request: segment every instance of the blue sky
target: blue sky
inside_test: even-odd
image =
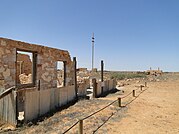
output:
[[[91,38],[93,31],[95,35],[95,67],[100,68],[100,60],[104,59],[105,65],[105,69],[110,70],[145,70],[150,68],[157,69],[158,66],[165,71],[179,71],[179,4],[179,0],[15,0],[1,0],[0,7],[0,36],[3,37],[33,43],[45,45],[51,47],[68,50],[72,57],[77,57],[78,67],[86,67],[91,68]]]

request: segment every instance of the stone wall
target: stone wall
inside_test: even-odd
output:
[[[5,39],[0,38],[0,78],[1,82],[0,82],[1,84],[3,80],[3,88],[0,89],[3,90],[6,88],[8,88],[15,85],[15,78],[16,80],[15,73],[15,67],[16,55],[16,51],[14,47],[10,47]]]
[[[37,53],[37,62],[36,67],[37,65],[36,85],[37,86],[39,79],[40,81],[40,86],[42,90],[47,89],[53,88],[57,87],[57,61],[65,61],[66,65],[66,86],[71,85],[74,83],[73,72],[74,72],[73,67],[73,63],[70,56],[68,51],[51,48],[44,46],[27,43],[3,38],[0,38],[0,83],[4,83],[4,85],[3,85],[5,89],[13,86],[16,85],[16,58],[17,58],[16,54],[17,50],[25,51],[29,52],[33,52]]]
[[[78,82],[77,86],[78,88],[78,96],[86,96],[87,94],[87,89],[90,88],[90,79],[84,79],[83,82]]]
[[[109,90],[112,90],[116,88],[116,80],[114,79],[110,79],[112,80],[106,80],[102,82],[101,81],[97,83],[97,90],[96,88],[97,91],[96,92],[98,97],[104,94],[108,94],[107,93],[111,91]],[[102,90],[102,86],[103,88],[103,93]]]

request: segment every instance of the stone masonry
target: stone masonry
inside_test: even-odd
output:
[[[36,83],[35,87],[37,87],[38,82],[40,79],[40,84],[41,90],[49,89],[58,87],[57,86],[57,61],[64,61],[66,64],[66,77],[65,82],[66,80],[66,86],[74,84],[74,75],[73,61],[71,61],[71,58],[68,51],[51,48],[44,46],[27,43],[19,41],[12,40],[10,39],[0,38],[0,87],[2,87],[6,89],[15,85],[16,85],[17,67],[18,56],[16,54],[18,50],[22,51],[33,52],[37,53],[37,61],[36,65],[37,69],[36,78]],[[25,69],[29,70],[28,68]]]

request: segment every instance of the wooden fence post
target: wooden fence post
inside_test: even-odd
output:
[[[145,82],[145,87],[147,87],[147,82]]]
[[[103,85],[104,78],[103,80],[103,77],[104,67],[104,63],[102,59],[101,62],[101,81]],[[103,89],[104,87],[102,85],[101,89],[101,93],[103,94]]]
[[[81,134],[83,134],[83,120],[81,118],[79,121],[79,129],[78,133]]]
[[[135,97],[135,90],[133,90],[133,97]]]
[[[118,106],[121,107],[121,98],[118,98]]]
[[[40,82],[42,81],[38,80],[38,91],[40,91],[40,85],[41,87]]]
[[[142,92],[142,88],[143,86],[141,85],[140,87]]]
[[[77,81],[77,71],[76,73],[77,64],[76,57],[73,57],[74,69],[74,81],[75,89],[76,99],[78,99],[78,95],[76,94],[78,94]]]
[[[93,98],[96,98],[97,96],[97,86],[96,79],[94,78],[92,79],[93,87]]]

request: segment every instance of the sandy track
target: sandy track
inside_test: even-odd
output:
[[[175,81],[171,82],[157,82],[149,83],[149,89],[147,90],[141,95],[132,103],[127,107],[129,107],[125,117],[120,120],[120,116],[121,115],[117,114],[112,118],[115,118],[115,120],[111,119],[103,127],[108,130],[107,131],[106,133],[127,134],[135,133],[140,134],[145,134],[143,133],[152,134],[167,133],[174,134],[179,133],[179,81]],[[126,90],[129,88],[128,86]],[[99,133],[103,133],[101,132],[99,131]]]

